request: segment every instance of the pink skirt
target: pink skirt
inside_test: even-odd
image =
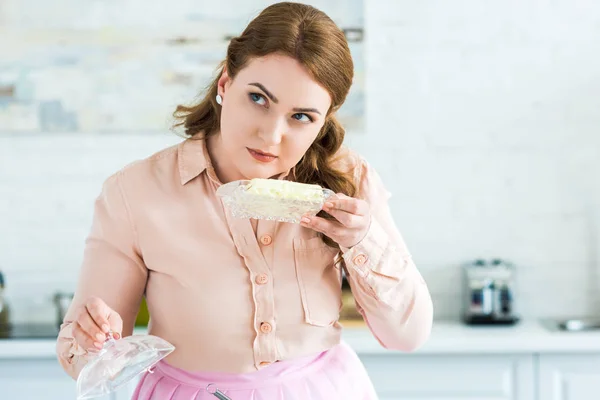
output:
[[[152,373],[143,375],[131,400],[219,400],[215,395],[207,392],[207,387],[215,388],[233,400],[329,400],[333,399],[356,400],[376,400],[377,396],[366,370],[355,352],[344,342],[318,355],[293,360],[281,361],[259,371],[243,374],[234,374],[209,372],[205,373],[189,372],[173,367],[163,361],[158,363]]]

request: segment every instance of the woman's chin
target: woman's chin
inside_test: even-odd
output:
[[[255,168],[247,168],[242,170],[242,174],[247,180],[258,178],[266,179],[273,178],[277,177],[283,173],[277,171],[272,168],[260,168],[253,167]]]

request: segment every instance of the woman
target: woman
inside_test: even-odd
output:
[[[266,8],[228,47],[226,59],[202,102],[190,107],[179,106],[175,114],[188,137],[184,142],[128,166],[107,179],[95,205],[94,222],[86,245],[79,285],[61,330],[57,350],[62,367],[74,378],[111,330],[117,337],[131,335],[142,296],[146,296],[151,319],[149,332],[174,344],[177,349],[140,380],[134,399],[209,399],[205,387],[212,382],[232,399],[373,399],[377,398],[367,374],[356,354],[340,340],[342,330],[338,321],[341,298],[340,268],[345,268],[359,309],[373,334],[385,348],[413,351],[428,338],[432,322],[432,306],[429,292],[393,222],[387,202],[389,195],[375,171],[361,158],[341,146],[344,132],[334,115],[345,100],[353,78],[353,62],[343,33],[326,15],[313,7],[291,3],[280,3]],[[316,216],[297,224],[232,218],[215,193],[220,185],[231,181],[259,177],[318,184],[339,194]]]

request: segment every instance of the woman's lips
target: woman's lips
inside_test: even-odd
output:
[[[255,149],[247,148],[248,151],[252,157],[261,162],[267,163],[277,159],[277,156],[276,156],[272,154]]]

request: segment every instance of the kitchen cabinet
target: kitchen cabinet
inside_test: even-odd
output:
[[[535,400],[535,378],[534,357],[530,355],[411,355],[402,354],[397,356],[383,355],[371,355],[361,356],[381,400],[495,400]]]
[[[389,353],[358,353],[375,386],[381,400],[597,400],[600,389],[600,353],[578,354],[563,353],[559,355],[540,353],[502,354],[409,354],[388,352]],[[56,400],[75,399],[76,383],[64,373],[55,358],[29,358],[0,358],[0,398],[26,400]],[[97,400],[130,400],[138,381],[137,379],[117,392]]]
[[[46,359],[0,359],[0,399],[36,400],[41,399],[46,400],[55,400],[76,399],[76,384],[74,380],[65,373],[55,359],[44,358]],[[109,395],[104,398],[100,398],[97,400],[112,400]]]
[[[539,356],[539,378],[538,382],[539,392],[539,400],[597,400],[599,397],[600,385],[600,354],[578,355],[549,355],[543,354]]]

